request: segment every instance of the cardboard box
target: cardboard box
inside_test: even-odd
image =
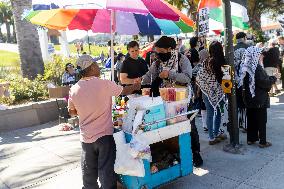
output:
[[[47,89],[49,90],[49,97],[52,98],[64,98],[69,96],[69,92],[70,88],[69,86],[65,86],[59,87],[59,86],[55,88],[51,88]]]

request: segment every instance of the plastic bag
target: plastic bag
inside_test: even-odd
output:
[[[130,154],[135,158],[145,159],[151,162],[151,150],[149,145],[147,144],[145,139],[142,138],[144,137],[136,138],[134,135],[132,139],[130,142]]]
[[[145,171],[143,161],[140,159],[136,159],[130,155],[130,151],[131,151],[129,144],[126,144],[124,133],[125,132],[121,131],[113,134],[116,145],[116,158],[114,167],[114,171],[118,174],[127,175],[131,176],[144,177],[145,175]]]

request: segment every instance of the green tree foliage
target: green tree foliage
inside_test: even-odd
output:
[[[12,37],[10,28],[14,25],[14,20],[13,16],[12,9],[11,5],[9,1],[1,1],[0,4],[0,25],[4,24],[6,26],[7,34],[7,42],[10,43],[15,41],[16,40]],[[0,33],[0,39],[4,40],[3,39],[2,30]]]
[[[249,0],[247,1],[248,5],[248,10],[249,22],[252,33],[256,35],[254,36],[257,36],[257,41],[263,41],[261,26],[261,15],[267,13],[271,14],[275,17],[284,13],[284,4],[283,0]]]
[[[173,5],[177,7],[178,9],[183,10],[181,9],[186,9],[187,11],[187,15],[194,21],[196,21],[197,9],[199,1],[200,0],[168,0],[166,1]]]
[[[65,60],[62,56],[56,55],[55,54],[52,58],[52,61],[45,63],[45,67],[44,80],[50,82],[60,86],[62,83],[62,76],[65,71],[65,65],[68,63],[72,63],[74,66],[76,62],[76,58],[65,58]]]

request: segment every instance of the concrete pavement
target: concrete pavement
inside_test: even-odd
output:
[[[60,131],[55,122],[47,124],[0,134],[0,189],[18,188],[60,189],[80,189],[82,184],[80,166],[80,145],[78,131],[70,131],[66,132]],[[207,134],[203,132],[200,126],[200,139],[204,164],[203,168],[195,169],[193,174],[176,180],[170,183],[160,187],[160,189],[255,189],[284,189],[284,144],[283,140],[284,126],[284,96],[271,98],[272,105],[268,113],[267,136],[268,140],[272,142],[273,146],[266,149],[261,149],[257,146],[251,146],[245,145],[246,149],[243,155],[236,155],[225,153],[222,149],[224,143],[213,146],[208,145]],[[246,144],[246,134],[240,133],[241,143]],[[202,125],[199,118],[197,125]]]

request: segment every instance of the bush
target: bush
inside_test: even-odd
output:
[[[48,94],[46,83],[43,79],[43,77],[39,75],[38,76],[35,80],[29,80],[20,76],[15,76],[14,74],[14,76],[5,80],[6,81],[10,83],[10,97],[0,98],[0,103],[6,104],[9,105],[13,105],[18,104],[29,101],[38,101],[43,100],[47,98]]]
[[[61,79],[63,74],[65,70],[65,65],[69,62],[75,65],[76,58],[69,58],[65,59],[58,55],[54,55],[51,61],[45,63],[45,71],[44,76],[38,75],[36,79],[32,80],[28,80],[27,78],[23,78],[20,74],[20,68],[15,69],[3,67],[0,67],[0,82],[10,82],[10,88],[9,88],[11,97],[6,97],[0,98],[0,103],[10,105],[20,104],[25,102],[34,101],[38,101],[42,100],[47,99],[48,95],[48,91],[47,86],[48,83],[53,83],[60,86],[62,83]]]
[[[65,65],[70,62],[71,63],[75,66],[76,60],[76,58],[65,58],[65,60],[62,56],[58,55],[54,55],[52,58],[52,60],[46,63],[45,64],[45,68],[44,75],[43,79],[48,82],[54,83],[56,85],[61,86],[62,84],[62,76],[65,71]]]

